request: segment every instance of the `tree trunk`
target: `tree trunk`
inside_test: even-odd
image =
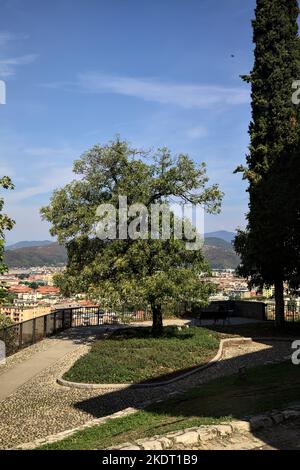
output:
[[[279,328],[284,328],[285,324],[284,300],[284,284],[282,280],[275,282],[275,306],[276,326]]]
[[[152,335],[158,337],[156,336],[161,336],[163,329],[162,309],[160,304],[151,304],[152,314],[153,318],[152,329]]]

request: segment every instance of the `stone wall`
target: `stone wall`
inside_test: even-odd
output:
[[[195,313],[201,313],[202,318],[205,318],[206,314],[209,319],[209,312],[219,311],[218,310],[221,305],[226,310],[231,310],[230,316],[237,317],[241,317],[254,319],[262,321],[266,319],[265,314],[266,305],[262,302],[248,301],[214,301],[206,308],[200,308],[198,312],[196,310]]]
[[[266,319],[265,314],[266,304],[262,302],[240,301],[234,301],[234,315],[237,316],[246,318],[250,318],[260,320],[264,320]]]

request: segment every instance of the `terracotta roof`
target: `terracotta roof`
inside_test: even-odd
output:
[[[49,286],[42,286],[37,289],[37,291],[38,293],[43,294],[58,294],[60,293],[60,289],[55,287]]]
[[[78,304],[79,303],[82,307],[97,307],[99,306],[95,304],[89,300],[79,300]]]
[[[16,285],[18,286],[13,286],[9,288],[9,291],[15,293],[33,293],[33,289],[32,289],[29,287],[21,285]]]

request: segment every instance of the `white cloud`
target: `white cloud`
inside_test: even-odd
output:
[[[186,134],[188,138],[193,139],[199,139],[207,136],[208,134],[208,130],[203,126],[195,126],[197,127],[193,127],[187,130]]]
[[[5,46],[8,42],[14,39],[14,37],[11,33],[2,31],[0,31],[0,45],[1,47]]]
[[[75,157],[80,153],[78,148],[73,148],[66,141],[57,146],[31,146],[27,140],[26,136],[7,130],[0,129],[0,154],[5,156],[0,166],[0,175],[6,175],[11,176],[15,184],[15,190],[5,194],[5,200],[11,204],[17,203],[18,205],[25,201],[28,205],[28,199],[51,192],[56,188],[66,184],[75,178],[72,172],[72,164]]]
[[[3,47],[10,43],[10,42],[19,40],[23,40],[28,38],[28,35],[22,34],[17,34],[6,31],[0,31],[0,46]]]
[[[64,159],[69,158],[73,158],[78,154],[78,150],[67,145],[64,145],[60,147],[50,147],[46,146],[34,147],[24,147],[23,150],[24,154],[31,157],[37,157],[45,160],[47,165],[53,160]]]
[[[48,168],[47,176],[41,176],[38,184],[26,187],[20,190],[15,190],[6,195],[6,200],[10,203],[21,203],[30,198],[47,194],[53,191],[59,187],[63,186],[68,183],[75,178],[72,172],[72,167],[63,167],[59,168],[57,167],[52,169]]]
[[[6,174],[12,177],[15,187],[14,191],[5,191],[3,194],[5,202],[5,213],[9,214],[16,222],[14,229],[7,233],[7,241],[13,242],[25,239],[44,239],[49,238],[49,224],[41,221],[39,209],[48,203],[50,194],[56,189],[63,186],[73,180],[75,176],[72,172],[72,161],[80,152],[77,148],[73,148],[67,142],[63,142],[56,146],[32,146],[27,136],[7,129],[0,129],[0,155],[5,156],[5,160],[1,162],[0,175]]]
[[[0,169],[0,179],[3,176],[7,176],[9,175],[11,177],[15,175],[16,173],[14,169],[9,165],[6,163],[2,164],[1,162]]]
[[[30,54],[22,56],[11,58],[0,59],[0,76],[3,77],[8,77],[14,75],[15,75],[15,68],[19,66],[30,64],[36,60],[38,56],[35,54]]]
[[[33,62],[37,59],[38,55],[36,54],[27,54],[19,56],[13,56],[7,52],[9,48],[10,50],[9,44],[16,41],[23,40],[28,38],[28,36],[21,34],[16,34],[6,31],[0,31],[0,46],[2,49],[0,59],[0,77],[4,78],[10,76],[15,75],[17,67],[29,64]],[[4,57],[3,48],[6,52]]]
[[[148,101],[152,101],[164,104],[170,104],[186,108],[200,108],[204,109],[211,108],[217,105],[241,105],[249,102],[250,98],[249,90],[245,88],[239,87],[234,88],[214,85],[207,85],[179,84],[164,82],[156,80],[116,76],[105,75],[97,73],[88,73],[79,75],[78,84],[81,90],[91,93],[112,93],[139,98]]]

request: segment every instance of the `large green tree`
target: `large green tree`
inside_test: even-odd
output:
[[[250,198],[247,229],[238,233],[235,242],[235,247],[242,260],[239,273],[249,278],[251,285],[275,285],[276,319],[279,326],[284,326],[284,282],[295,278],[297,251],[292,235],[296,212],[295,201],[291,204],[292,184],[298,184],[295,180],[296,151],[299,139],[299,130],[298,109],[292,102],[292,84],[300,76],[299,59],[299,46],[297,18],[299,13],[298,2],[294,0],[257,0],[256,17],[253,22],[255,51],[255,62],[251,75],[242,77],[252,85],[252,121],[250,125],[250,151],[247,157],[247,168],[241,167],[237,171],[244,171],[244,176],[249,182],[249,194]]]
[[[3,213],[4,203],[4,198],[0,196],[0,274],[7,272],[7,267],[3,261],[4,256],[5,240],[5,231],[8,231],[12,229],[14,225],[14,222],[7,214]],[[7,190],[13,189],[14,186],[10,178],[6,176],[0,178],[0,188]],[[7,294],[7,290],[5,284],[1,282],[0,287],[0,304],[5,299]]]
[[[162,315],[163,305],[171,301],[186,301],[207,302],[213,287],[205,282],[201,276],[208,273],[209,269],[201,250],[188,250],[185,239],[176,239],[173,227],[168,239],[139,236],[137,240],[128,239],[104,240],[98,238],[95,233],[95,214],[100,204],[109,203],[116,209],[118,229],[120,225],[120,214],[119,196],[127,196],[128,205],[139,203],[150,209],[151,204],[164,203],[168,208],[173,197],[178,201],[205,206],[206,210],[213,213],[219,211],[222,196],[217,185],[207,186],[208,180],[204,163],[198,165],[185,154],[173,158],[168,149],[164,148],[153,154],[133,149],[125,142],[118,139],[105,146],[96,145],[74,163],[74,171],[77,176],[75,180],[63,188],[55,191],[49,206],[41,209],[42,216],[52,224],[51,234],[58,237],[59,242],[67,246],[68,256],[68,264],[65,273],[56,280],[65,295],[86,292],[99,299],[101,303],[112,306],[125,304],[136,305],[150,304],[153,317],[153,334],[160,334],[163,324]],[[171,211],[170,216],[172,221],[177,220]],[[151,221],[149,216],[147,223],[148,228]],[[161,224],[159,224],[159,235],[161,235]]]

